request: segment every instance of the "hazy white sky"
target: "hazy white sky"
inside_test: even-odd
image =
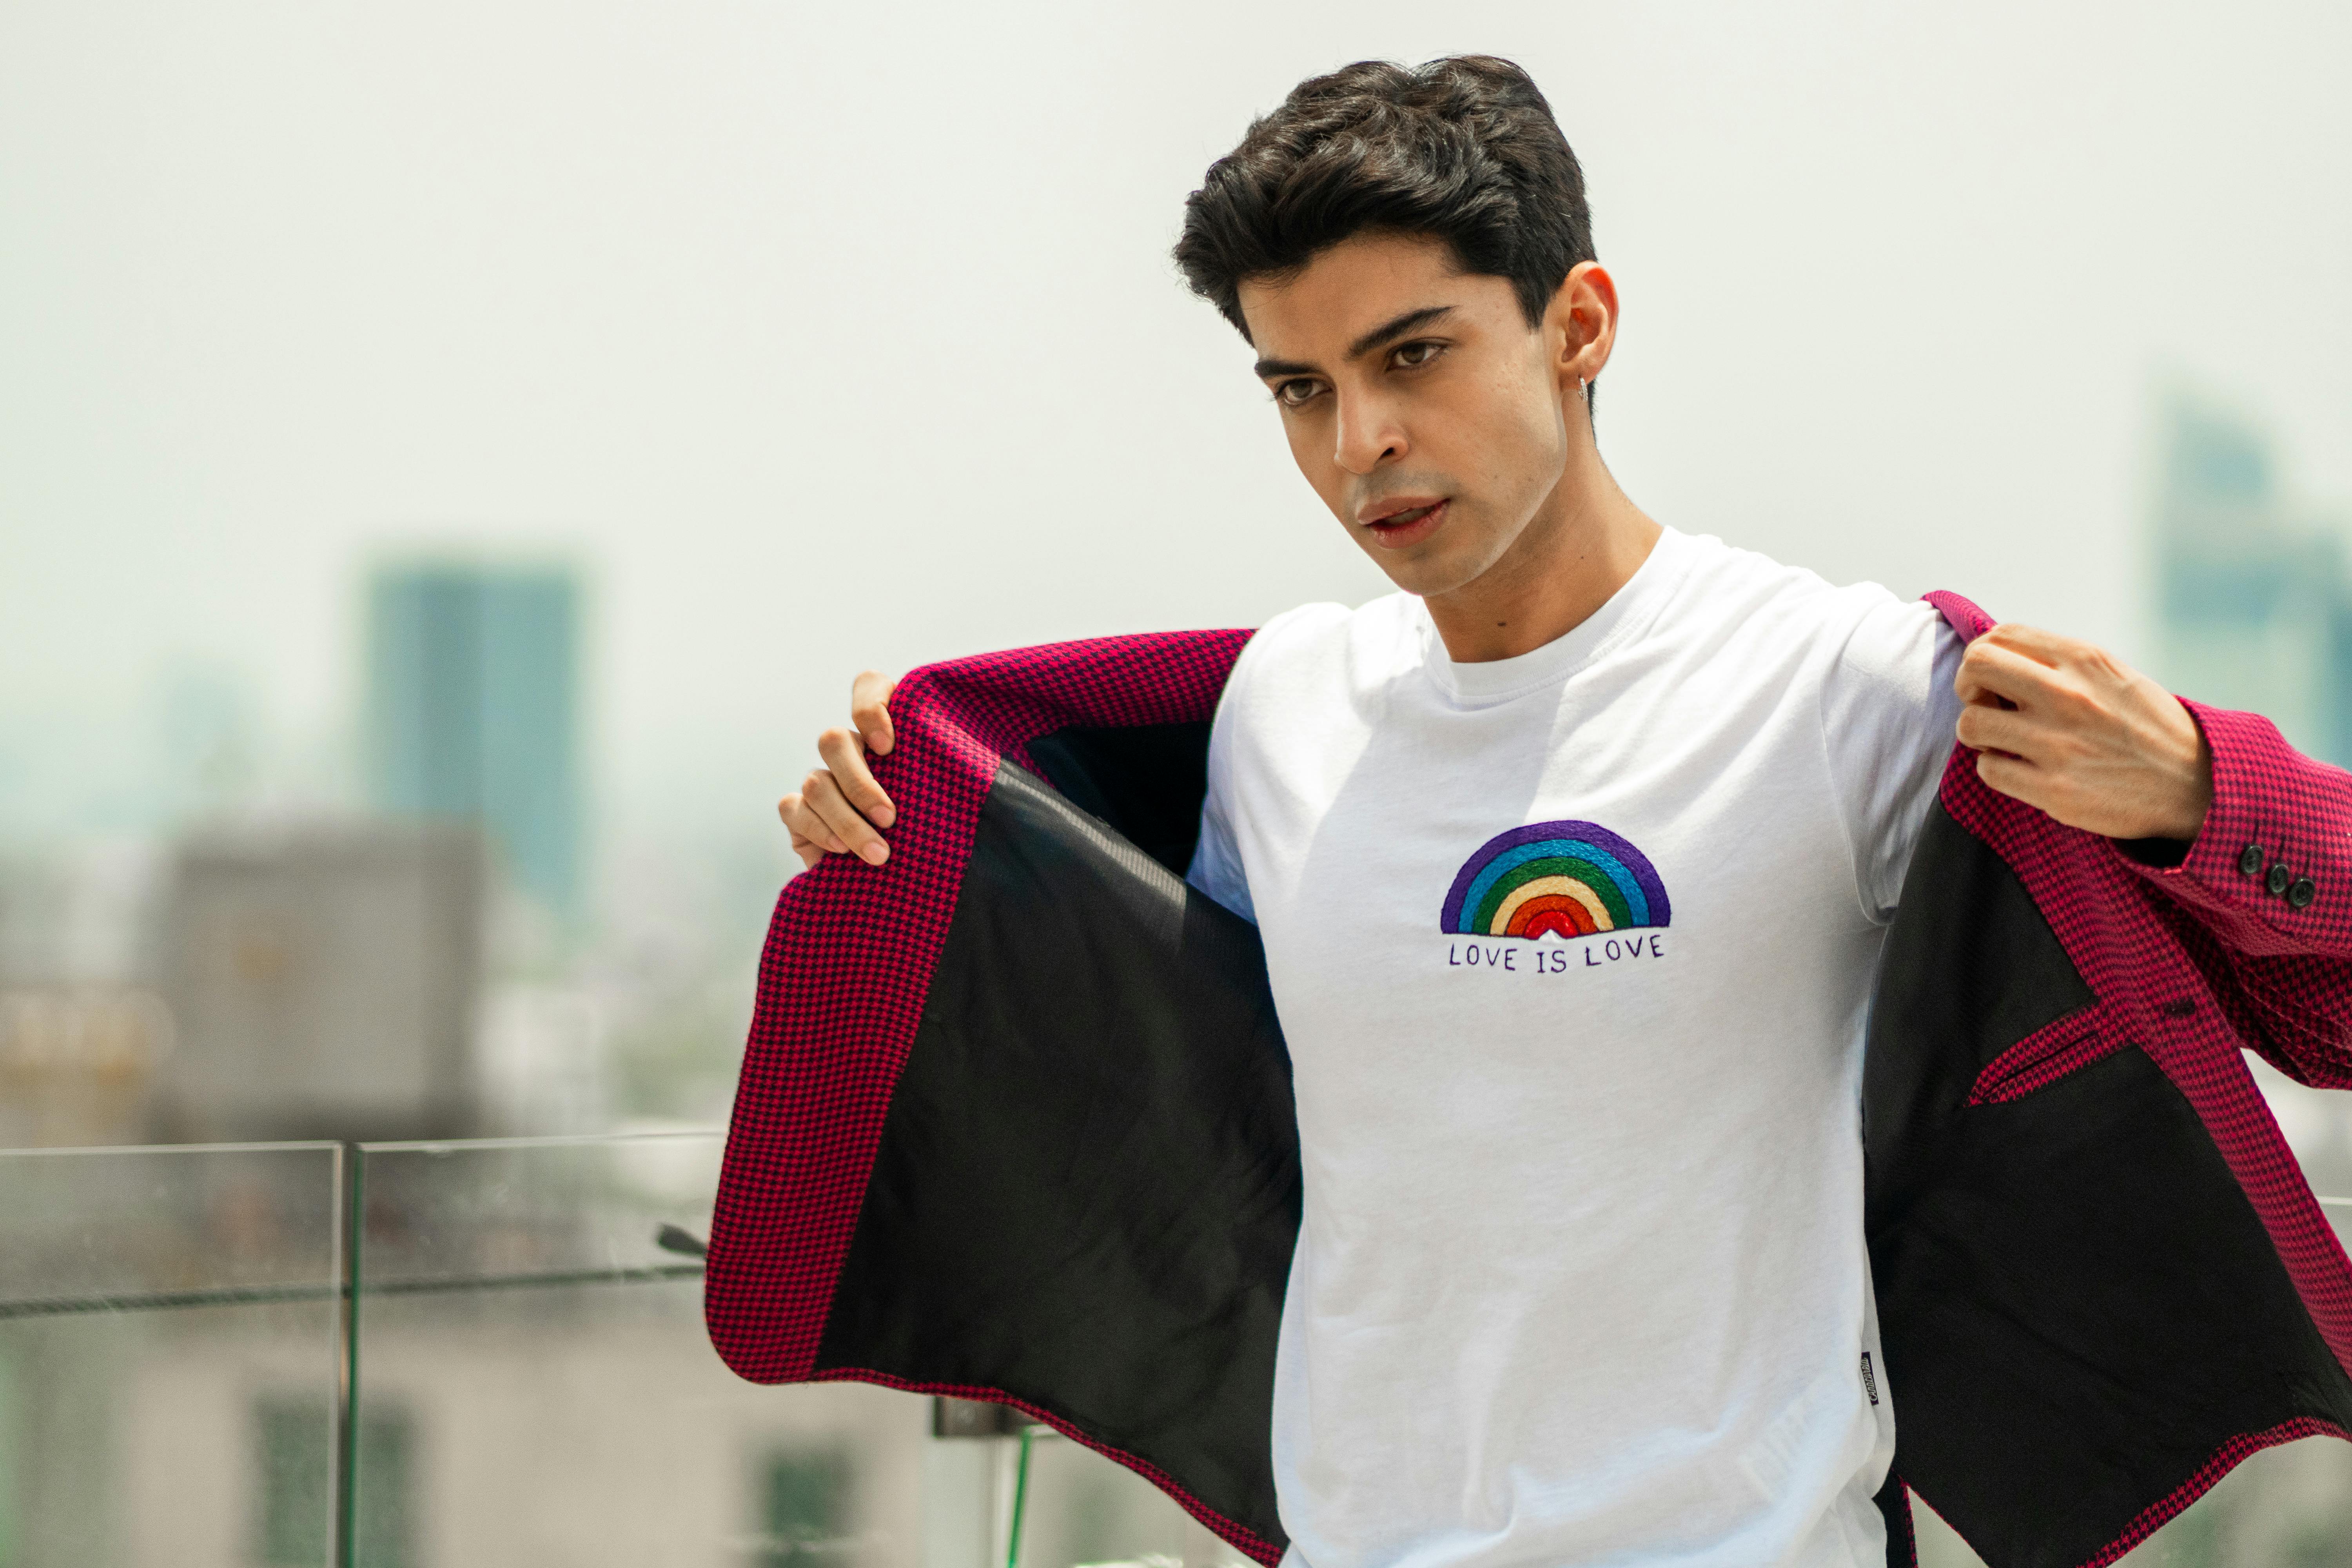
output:
[[[1603,453],[1652,514],[1850,579],[1962,589],[1995,610],[2139,648],[2143,568],[2137,535],[2153,386],[2168,374],[2266,422],[2299,489],[2352,498],[2352,14],[2329,5],[1273,5],[828,6],[764,4],[0,4],[0,752],[63,778],[121,769],[171,668],[194,663],[243,672],[281,745],[331,751],[356,705],[358,576],[373,558],[426,546],[577,556],[593,571],[595,795],[608,822],[651,832],[764,822],[857,668],[1100,631],[1254,622],[1304,599],[1362,600],[1382,587],[1294,472],[1238,338],[1177,283],[1166,250],[1198,173],[1300,76],[1353,58],[1499,51],[1531,68],[1583,160],[1626,324],[1601,396]]]

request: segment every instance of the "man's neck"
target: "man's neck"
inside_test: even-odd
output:
[[[1525,655],[1572,631],[1602,607],[1637,572],[1664,531],[1622,491],[1593,453],[1562,477],[1560,485],[1501,559],[1470,584],[1424,601],[1451,658],[1457,663],[1488,662]]]

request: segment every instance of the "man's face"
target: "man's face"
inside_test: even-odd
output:
[[[1508,280],[1459,272],[1450,247],[1430,238],[1357,237],[1321,253],[1299,275],[1279,282],[1244,281],[1239,294],[1262,378],[1273,395],[1298,468],[1334,514],[1399,588],[1430,598],[1479,579],[1518,543],[1560,480],[1570,452],[1560,350],[1569,346],[1548,323],[1530,330]]]

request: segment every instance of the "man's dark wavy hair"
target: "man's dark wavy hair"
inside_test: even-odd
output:
[[[1202,187],[1191,195],[1174,257],[1192,290],[1212,302],[1247,338],[1238,294],[1243,280],[1293,276],[1327,247],[1366,232],[1429,236],[1447,241],[1465,272],[1504,278],[1512,284],[1530,328],[1538,324],[1570,268],[1595,257],[1581,169],[1541,92],[1518,65],[1490,56],[1438,58],[1413,68],[1381,60],[1360,62],[1300,83],[1276,110],[1255,120],[1236,149],[1210,166]]]

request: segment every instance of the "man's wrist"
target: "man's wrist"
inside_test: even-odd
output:
[[[2214,800],[2213,760],[2210,749],[2192,712],[2175,696],[2169,699],[2179,717],[2178,744],[2182,757],[2178,766],[2177,805],[2150,837],[2171,839],[2190,847],[2200,834]]]

